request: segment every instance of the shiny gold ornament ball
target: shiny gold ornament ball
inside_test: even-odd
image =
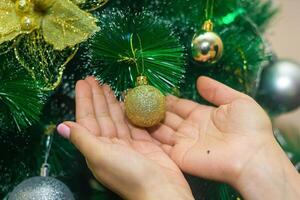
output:
[[[165,97],[159,90],[152,86],[148,85],[140,85],[128,91],[125,98],[125,109],[127,117],[130,121],[130,122],[139,127],[145,128],[154,126],[160,123],[164,119],[166,111],[166,106]]]
[[[195,60],[202,63],[207,63],[211,64],[215,63],[222,57],[223,51],[223,43],[220,37],[216,33],[209,31],[202,30],[200,33],[195,34],[194,38],[193,38],[191,46],[192,50],[192,55],[194,59]]]

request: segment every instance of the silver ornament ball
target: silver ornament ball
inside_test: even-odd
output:
[[[8,200],[74,200],[74,197],[72,193],[66,185],[60,181],[54,178],[50,177],[45,177],[41,176],[39,177],[35,177],[27,179],[19,184],[9,195]]]
[[[300,65],[291,61],[287,60],[279,60],[275,62],[264,68],[261,74],[259,87],[257,93],[257,99],[266,109],[275,114],[290,111],[300,106]]]

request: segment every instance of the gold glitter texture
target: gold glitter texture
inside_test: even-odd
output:
[[[140,85],[128,91],[125,100],[125,106],[126,114],[129,120],[135,125],[141,127],[151,127],[156,125],[165,118],[166,106],[165,97],[159,90],[152,86],[148,85]]]
[[[65,69],[67,64],[75,55],[78,49],[78,45],[72,48],[67,48],[61,51],[54,50],[51,45],[50,45],[44,41],[41,31],[37,30],[27,35],[23,35],[15,40],[14,51],[16,58],[19,62],[29,73],[34,80],[38,80],[44,90],[48,91],[54,90],[60,85],[63,75]]]
[[[55,50],[62,50],[68,47],[72,47],[88,39],[90,35],[99,30],[96,24],[96,19],[90,14],[82,10],[70,0],[48,0],[44,1],[38,0],[0,0],[0,44],[13,39],[22,34],[27,34],[37,29],[41,29],[46,42],[53,46]]]

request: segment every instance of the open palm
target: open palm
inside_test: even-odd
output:
[[[275,142],[272,133],[271,122],[263,110],[255,101],[246,95],[236,91],[214,80],[204,77],[200,77],[197,84],[200,93],[204,98],[219,107],[201,105],[191,101],[170,96],[167,99],[168,110],[164,122],[157,127],[150,129],[152,137],[164,144],[163,148],[168,154],[182,170],[188,173],[202,177],[231,183],[241,174],[243,170],[255,155],[270,142]]]
[[[135,127],[126,121],[123,110],[108,86],[100,86],[98,82],[92,77],[88,77],[87,79],[79,81],[76,86],[76,123],[72,122],[65,122],[66,125],[71,128],[71,140],[83,154],[86,158],[89,167],[96,178],[116,192],[125,197],[131,199],[140,199],[137,195],[147,187],[151,187],[151,192],[156,187],[167,195],[167,190],[178,190],[188,199],[192,199],[190,189],[182,173],[178,167],[161,148],[159,142],[152,138],[146,130]],[[162,185],[157,183],[169,183]],[[159,199],[165,198],[160,195]],[[149,195],[155,195],[155,192]]]

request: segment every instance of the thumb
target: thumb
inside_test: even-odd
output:
[[[95,148],[99,144],[97,139],[95,135],[91,134],[86,128],[74,122],[65,122],[57,126],[57,130],[60,135],[65,138],[70,140],[83,155],[88,159],[93,158],[93,154],[95,153],[94,146]]]

